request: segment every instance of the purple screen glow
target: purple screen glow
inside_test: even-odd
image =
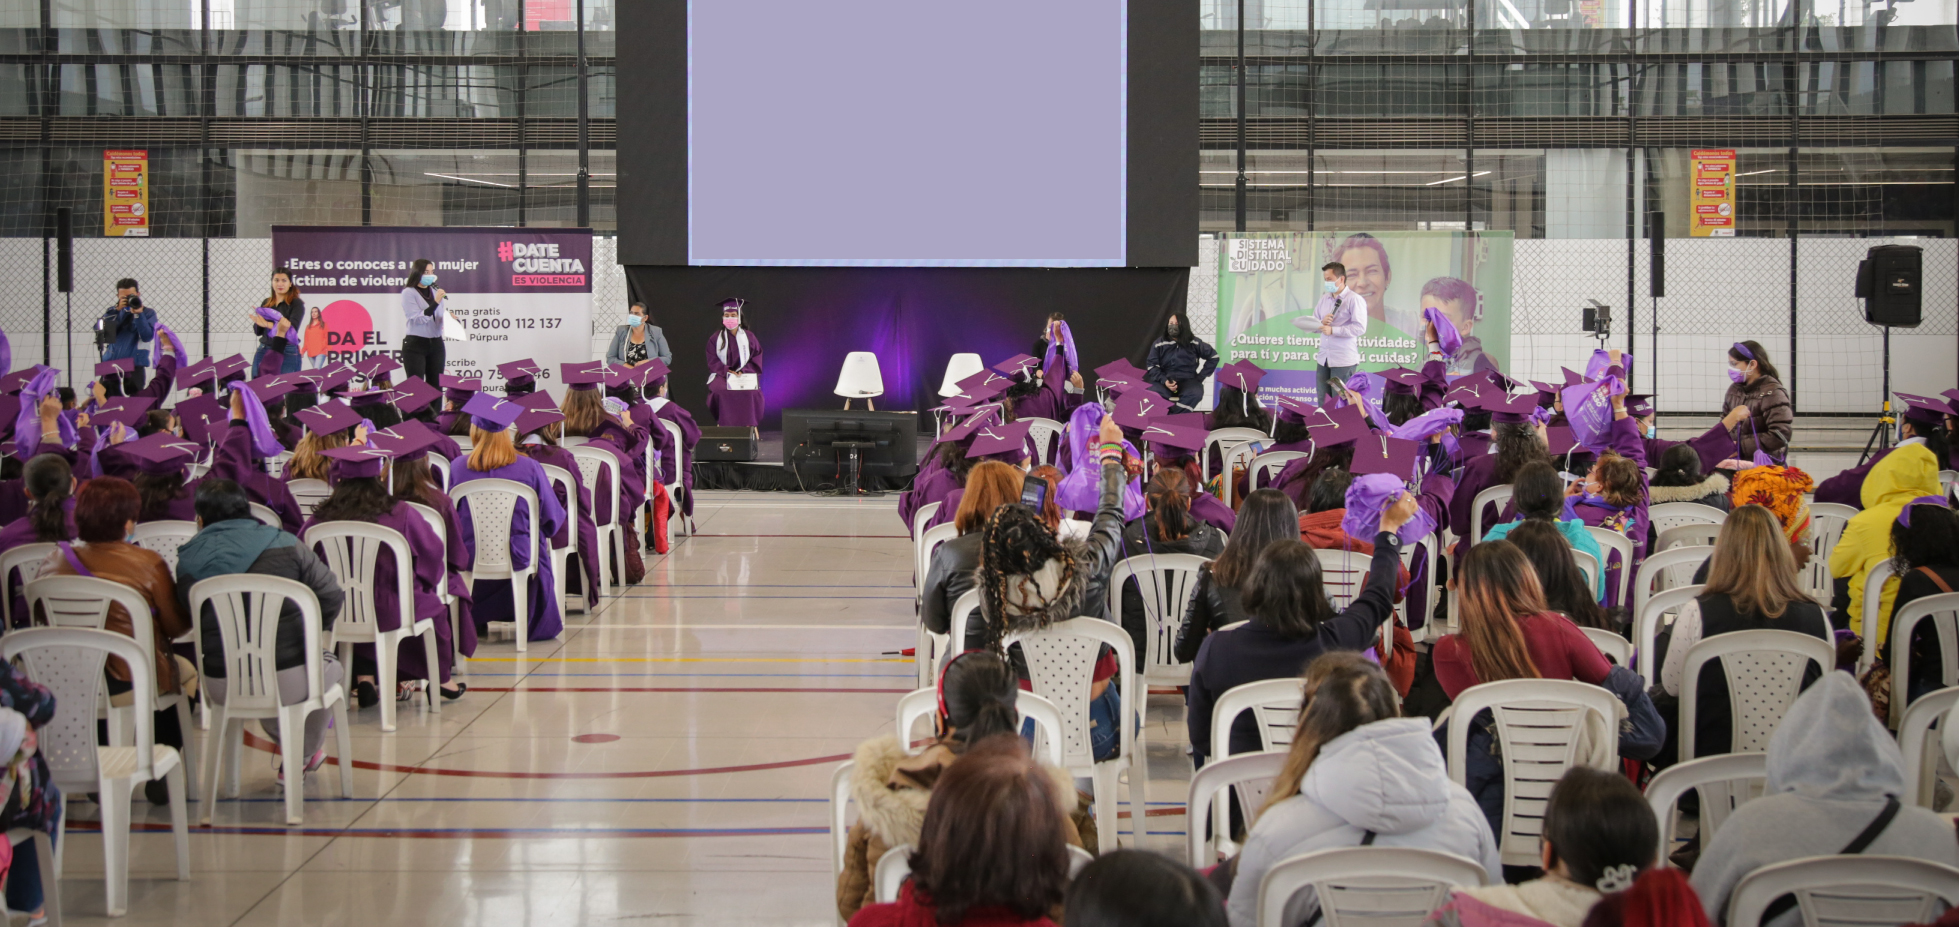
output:
[[[1127,0],[992,0],[982,3],[939,0],[748,0],[742,3],[694,0],[688,10],[688,246],[691,265],[1120,267],[1126,264]]]

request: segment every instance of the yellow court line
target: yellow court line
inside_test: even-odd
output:
[[[916,661],[911,658],[729,658],[637,657],[548,657],[530,658],[508,657],[471,657],[469,662],[517,662],[636,663],[911,663]]]

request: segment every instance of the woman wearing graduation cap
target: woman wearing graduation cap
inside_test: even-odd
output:
[[[569,474],[575,500],[566,494],[563,486],[552,484],[561,505],[576,501],[577,523],[565,525],[550,538],[553,549],[561,549],[575,542],[587,612],[598,603],[600,584],[600,561],[609,554],[599,543],[593,496],[574,455],[557,442],[565,416],[555,408],[548,393],[534,393],[516,400],[527,409],[513,425],[519,452],[543,465],[560,467]]]
[[[473,657],[477,647],[471,590],[463,577],[472,567],[471,553],[465,542],[453,500],[437,480],[427,459],[432,455],[443,455],[446,461],[460,456],[453,440],[418,421],[406,421],[392,429],[376,432],[370,439],[375,446],[386,448],[394,454],[390,467],[391,492],[398,501],[418,503],[435,511],[443,524],[442,536],[447,559],[445,585],[457,608],[453,652],[446,651],[452,661],[455,653]],[[424,653],[416,647],[402,651],[399,673],[405,678],[427,678]]]
[[[526,410],[519,403],[479,393],[462,410],[470,417],[473,448],[462,467],[451,467],[451,488],[476,479],[504,479],[522,483],[538,495],[540,511],[535,520],[541,524],[539,551],[542,555],[544,539],[557,534],[565,522],[565,509],[560,505],[540,463],[517,453],[510,428]],[[549,640],[560,635],[563,625],[559,604],[551,590],[556,589],[551,559],[541,555],[525,594],[529,613],[524,617],[527,640]],[[477,580],[474,589],[474,612],[479,636],[491,621],[516,621],[510,580]],[[531,518],[517,517],[511,527],[509,539],[513,569],[529,568],[528,551]],[[466,504],[457,513],[473,557],[478,542]]]
[[[619,414],[625,411],[621,402],[604,398],[599,390],[607,378],[603,363],[595,361],[561,365],[561,376],[567,387],[562,428],[564,435],[586,437],[586,446],[611,453],[617,461],[618,481],[617,487],[602,473],[598,486],[593,487],[596,523],[617,525],[628,542],[623,574],[628,583],[636,583],[643,577],[644,567],[639,555],[639,533],[633,517],[645,500],[645,451],[650,438],[648,428],[626,424]]]
[[[137,521],[143,523],[164,520],[195,521],[194,494],[198,480],[187,480],[187,470],[199,448],[196,444],[160,432],[141,439],[114,444],[103,449],[98,458],[103,474],[130,481],[138,491],[141,499]]]
[[[761,421],[764,408],[764,398],[759,382],[763,353],[759,340],[743,323],[744,299],[730,298],[721,303],[723,330],[710,337],[707,347],[707,363],[710,371],[708,409],[721,427],[758,427]],[[731,389],[731,377],[744,377],[755,386],[750,389]]]
[[[1897,397],[1906,405],[1900,423],[1898,448],[1915,444],[1925,446],[1944,469],[1949,463],[1951,455],[1950,435],[1945,424],[1952,409],[1939,399],[1900,393]],[[1896,448],[1889,448],[1879,451],[1868,461],[1859,466],[1846,469],[1817,485],[1814,494],[1814,503],[1837,503],[1862,509],[1861,490],[1870,471]]]
[[[230,396],[230,420],[222,432],[210,475],[237,482],[252,501],[268,507],[278,515],[285,530],[296,533],[303,520],[303,514],[284,480],[272,477],[262,463],[284,451],[273,430],[263,402],[276,402],[291,383],[260,380],[254,385],[240,384]],[[287,374],[266,380],[287,381]]]
[[[664,442],[661,447],[659,483],[671,484],[677,475],[682,485],[682,498],[673,501],[687,518],[693,515],[695,476],[691,465],[700,436],[700,428],[691,414],[667,397],[669,373],[666,363],[655,360],[635,368],[625,375],[630,382],[636,383],[646,402],[632,408],[632,422],[645,427],[657,440],[666,434],[666,429],[656,423],[654,419],[676,423],[681,432],[681,446],[670,451]]]

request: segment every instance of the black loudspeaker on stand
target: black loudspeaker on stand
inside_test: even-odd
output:
[[[1855,291],[1856,297],[1865,301],[1864,315],[1867,322],[1882,327],[1883,362],[1880,416],[1866,445],[1860,464],[1869,460],[1874,451],[1890,447],[1895,420],[1890,403],[1890,332],[1892,327],[1917,327],[1921,322],[1922,278],[1922,249],[1916,246],[1885,245],[1872,247],[1859,265]]]
[[[57,290],[64,294],[67,353],[66,369],[72,385],[74,366],[72,310],[73,270],[73,242],[72,209],[68,207],[59,207],[55,212],[56,252],[56,276]]]

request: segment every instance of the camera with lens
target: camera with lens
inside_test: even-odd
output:
[[[143,308],[143,304],[139,294],[132,294],[128,299],[126,305],[129,310],[135,312],[140,312]]]

